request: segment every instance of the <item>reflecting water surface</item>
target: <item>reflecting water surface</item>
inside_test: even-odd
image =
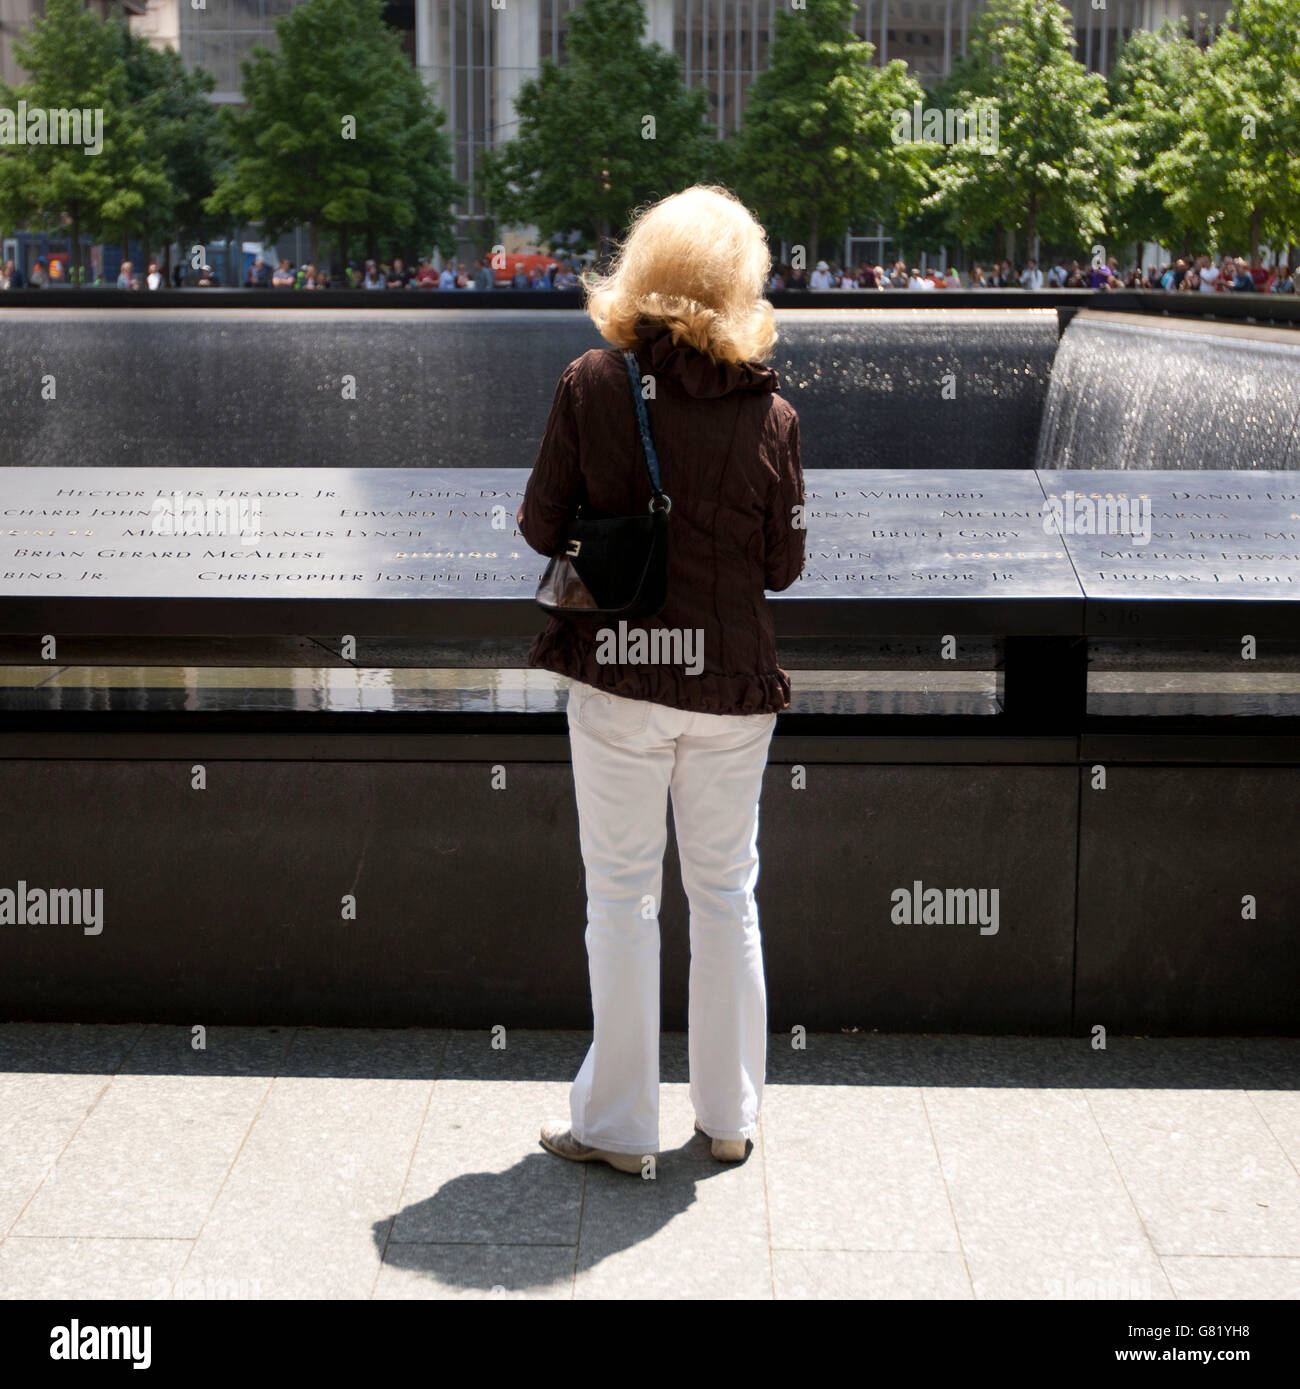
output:
[[[547,671],[507,668],[315,668],[309,669],[178,667],[0,666],[0,708],[14,710],[76,711],[309,712],[419,712],[549,714],[565,711],[569,681]],[[831,669],[794,671],[790,712],[812,714],[992,714],[997,712],[997,676],[993,670],[908,671]]]

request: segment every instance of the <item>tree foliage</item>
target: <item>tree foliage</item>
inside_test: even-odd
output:
[[[1300,47],[1295,0],[1236,0],[1220,32],[1196,65],[1191,86],[1178,107],[1179,140],[1154,160],[1152,182],[1164,192],[1171,215],[1192,227],[1206,246],[1249,243],[1253,259],[1258,257],[1261,238],[1280,248],[1300,239]]]
[[[495,220],[535,225],[551,245],[605,247],[640,205],[698,181],[734,186],[773,235],[809,246],[881,220],[919,246],[978,243],[1001,230],[1077,247],[1150,241],[1216,250],[1300,241],[1300,56],[1295,0],[1235,0],[1224,25],[1204,51],[1191,42],[1184,24],[1130,34],[1107,80],[1077,62],[1071,16],[1056,0],[991,0],[973,26],[966,53],[928,96],[900,61],[874,67],[873,48],[852,33],[853,0],[807,0],[798,8],[777,7],[767,67],[752,84],[741,128],[726,140],[710,123],[708,86],[686,89],[677,56],[645,40],[643,0],[584,0],[571,14],[565,65],[546,61],[516,96],[517,133],[483,159],[480,187]],[[74,0],[49,0],[14,51],[29,79],[0,91],[0,107],[102,112],[102,150],[58,143],[0,144],[0,223],[70,231],[76,275],[83,233],[102,239],[206,237],[231,220],[260,222],[268,239],[307,223],[316,260],[319,238],[364,238],[370,255],[455,245],[453,207],[466,191],[453,179],[445,118],[383,19],[384,0],[308,0],[277,19],[278,52],[257,49],[243,68],[245,109],[218,114],[207,100],[213,81]],[[931,143],[914,130],[900,140],[896,115],[915,106],[997,119],[997,142]]]
[[[790,11],[777,8],[768,66],[751,87],[742,126],[732,143],[730,169],[737,191],[757,212],[773,235],[807,243],[810,259],[816,259],[821,238],[840,238],[852,224],[905,216],[923,192],[930,152],[925,145],[894,143],[892,113],[922,98],[922,88],[898,60],[881,67],[872,66],[873,46],[858,39],[849,26],[855,8],[851,0],[807,0],[806,8]]]
[[[107,238],[139,226],[150,208],[166,207],[174,198],[162,155],[152,142],[146,115],[132,100],[122,55],[125,40],[121,20],[104,21],[76,0],[47,0],[43,17],[36,18],[25,38],[15,45],[15,58],[30,73],[27,81],[13,88],[0,84],[0,104],[16,112],[23,101],[28,110],[98,112],[102,123],[102,146],[97,153],[84,145],[51,143],[0,145],[0,220],[11,225],[69,231],[73,280],[81,279],[81,234]]]
[[[1196,82],[1202,52],[1189,36],[1185,19],[1176,26],[1166,22],[1158,32],[1135,29],[1123,47],[1107,79],[1112,108],[1128,130],[1127,162],[1130,172],[1108,209],[1108,231],[1117,244],[1151,241],[1170,247],[1183,245],[1194,230],[1192,223],[1171,203],[1156,177],[1158,158],[1177,146],[1184,132],[1185,107]]]
[[[121,24],[118,29],[128,99],[147,135],[150,153],[160,159],[169,184],[165,196],[141,209],[137,218],[140,230],[166,241],[189,234],[203,235],[216,229],[203,204],[213,191],[221,156],[220,130],[217,112],[206,97],[215,85],[211,74],[201,68],[187,71],[178,51],[156,48]]]
[[[613,230],[626,224],[636,206],[671,194],[698,180],[709,163],[711,138],[704,120],[708,100],[704,89],[686,90],[677,57],[657,44],[644,44],[645,12],[640,0],[586,0],[570,17],[565,65],[543,60],[539,76],[523,83],[516,99],[518,135],[488,153],[479,172],[484,199],[497,221],[536,225],[543,240],[604,249]]]
[[[973,143],[951,146],[935,171],[935,187],[926,204],[941,209],[955,235],[968,242],[998,226],[1022,229],[1031,248],[1035,237],[1087,245],[1104,233],[1109,205],[1122,193],[1125,179],[1124,150],[1131,133],[1109,108],[1104,78],[1086,71],[1075,57],[1071,16],[1056,0],[993,0],[972,27],[962,85],[948,98],[963,108],[986,108],[997,114],[998,146],[991,153]]]
[[[318,258],[318,239],[322,228],[336,233],[345,258],[350,235],[361,232],[374,250],[382,239],[436,244],[449,255],[455,248],[452,206],[466,191],[452,176],[444,115],[402,51],[397,35],[383,23],[383,0],[311,0],[277,19],[278,52],[257,47],[242,67],[245,110],[226,114],[232,159],[208,205],[210,211],[261,223],[268,239],[305,223],[311,228],[313,261]]]

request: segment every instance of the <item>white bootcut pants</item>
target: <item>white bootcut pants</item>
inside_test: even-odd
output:
[[[757,836],[760,784],[777,715],[720,715],[686,712],[659,704],[622,698],[575,681],[569,693],[568,718],[588,903],[587,945],[593,1009],[593,1041],[571,1090],[571,1129],[577,1140],[591,1147],[640,1155],[659,1151],[660,901],[667,828],[666,797],[671,793],[683,882],[690,905],[689,1041],[690,1092],[697,1119],[710,1137],[736,1140],[755,1136],[765,1074],[767,1017],[760,930],[754,892],[758,874]]]

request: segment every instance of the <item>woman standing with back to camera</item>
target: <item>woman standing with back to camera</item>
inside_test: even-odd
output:
[[[657,616],[629,623],[617,665],[599,624],[553,617],[531,647],[529,663],[570,677],[568,720],[588,905],[586,938],[592,994],[593,1041],[571,1090],[570,1121],[545,1125],[541,1142],[552,1152],[578,1161],[599,1160],[633,1173],[659,1148],[659,906],[670,794],[690,915],[689,1040],[690,1090],[697,1122],[719,1160],[740,1161],[757,1130],[766,1063],[767,1019],[761,940],[756,906],[758,803],[776,713],[789,704],[790,680],[779,667],[765,589],[786,590],[804,568],[803,489],[797,413],[780,394],[778,373],[763,364],[776,340],[774,314],[764,294],[771,266],[764,232],[742,204],[723,188],[696,186],[655,204],[636,218],[611,267],[589,290],[587,311],[612,350],[590,350],[563,371],[518,520],[527,543],[543,555],[555,555],[577,510],[612,517],[646,514],[651,493],[622,349],[634,349],[671,513],[667,601]],[[631,664],[637,631],[669,629],[658,663]]]

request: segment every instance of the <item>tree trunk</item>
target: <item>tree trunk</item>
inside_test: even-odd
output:
[[[350,238],[350,227],[345,224],[339,230],[340,259],[342,267],[342,274],[345,287],[352,287],[348,270]]]
[[[819,208],[814,208],[810,226],[809,244],[807,248],[807,262],[806,270],[810,271],[814,269],[819,259],[820,223],[820,213]]]
[[[1251,264],[1256,265],[1259,261],[1260,227],[1260,211],[1257,204],[1251,211]]]
[[[317,222],[313,220],[309,223],[310,243],[310,262],[319,269],[319,230]]]

